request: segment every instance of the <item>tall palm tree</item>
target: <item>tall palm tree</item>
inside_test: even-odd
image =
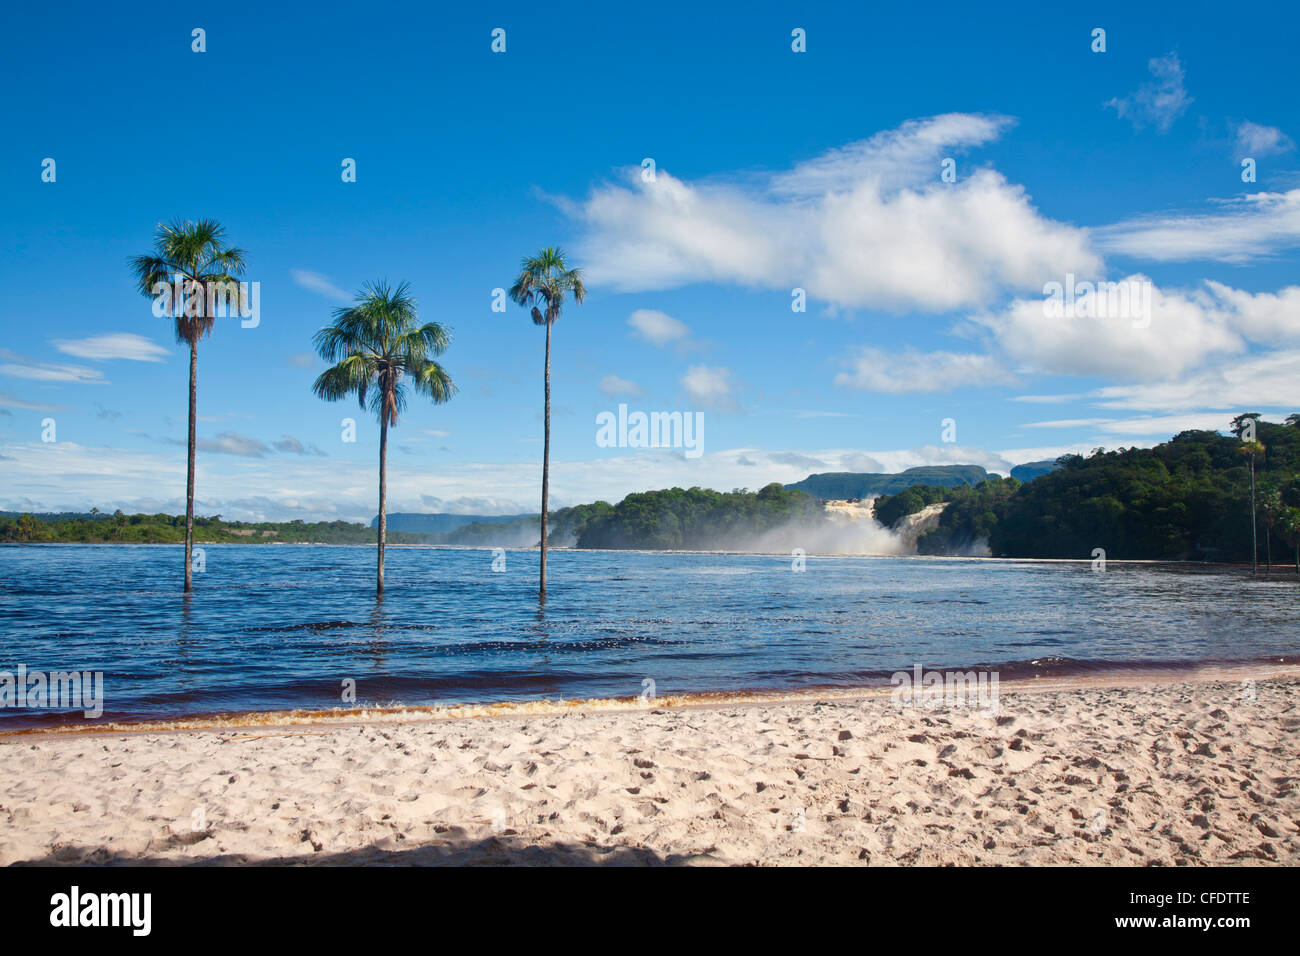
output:
[[[433,358],[444,353],[452,337],[448,329],[435,321],[418,326],[417,305],[405,281],[394,288],[384,280],[365,284],[351,306],[335,310],[334,324],[321,329],[312,340],[321,358],[332,364],[315,382],[312,389],[318,397],[332,402],[355,392],[362,410],[368,409],[378,417],[381,429],[380,442],[377,583],[376,595],[383,595],[386,533],[386,452],[388,427],[395,426],[406,407],[405,379],[409,379],[416,392],[423,394],[437,404],[447,403],[457,390],[448,373]]]
[[[1243,413],[1236,416],[1231,420],[1230,429],[1242,442],[1237,454],[1249,458],[1252,526],[1252,575],[1257,574],[1257,560],[1258,556],[1255,475],[1255,461],[1265,453],[1265,447],[1254,438],[1261,417],[1259,413]]]
[[[1265,453],[1265,446],[1257,441],[1243,441],[1237,453],[1248,458],[1249,462],[1252,524],[1252,573],[1257,574],[1257,560],[1258,556],[1257,535],[1257,524],[1255,470],[1256,459],[1262,457]]]
[[[575,304],[581,305],[587,295],[580,270],[569,268],[563,251],[556,247],[546,247],[536,255],[522,260],[520,273],[509,292],[510,298],[521,306],[528,307],[534,324],[545,326],[544,412],[544,438],[541,517],[539,601],[545,602],[548,517],[551,390],[550,381],[551,328],[560,316],[566,297],[571,294]]]
[[[1265,531],[1267,572],[1271,575],[1271,542],[1275,527],[1285,510],[1280,489],[1273,482],[1261,483],[1259,490],[1259,511]]]
[[[188,345],[190,351],[184,590],[187,594],[193,590],[192,571],[194,491],[196,463],[197,343],[211,332],[216,317],[208,295],[212,287],[236,281],[245,269],[245,250],[227,246],[224,227],[213,219],[175,221],[156,225],[153,254],[131,257],[130,262],[140,293],[149,298],[161,298],[175,322],[175,335],[178,343]]]

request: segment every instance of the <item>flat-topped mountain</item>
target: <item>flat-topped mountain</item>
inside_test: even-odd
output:
[[[813,474],[799,482],[785,485],[785,489],[802,491],[816,498],[824,500],[846,500],[896,494],[914,485],[925,485],[941,487],[973,486],[990,477],[989,473],[980,465],[946,465],[942,466],[920,466],[907,469],[899,473],[825,473]]]

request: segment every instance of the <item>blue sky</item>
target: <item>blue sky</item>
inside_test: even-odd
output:
[[[0,509],[182,511],[187,360],[167,326],[133,290],[125,260],[149,249],[154,223],[179,217],[220,219],[261,287],[259,326],[222,322],[200,348],[198,511],[240,518],[367,518],[374,513],[378,428],[352,405],[315,400],[310,337],[366,279],[409,280],[425,316],[452,326],[456,339],[443,360],[462,390],[447,406],[412,405],[390,448],[390,509],[505,513],[535,509],[540,470],[542,333],[517,306],[493,313],[492,290],[509,285],[523,255],[559,243],[588,275],[588,302],[566,312],[555,329],[552,497],[557,506],[675,484],[755,488],[822,470],[895,470],[924,463],[980,463],[993,470],[1071,450],[1154,443],[1185,427],[1218,427],[1247,407],[1275,420],[1300,407],[1300,192],[1293,5],[1253,4],[1249,16],[1204,4],[1092,5],[1080,13],[1000,5],[996,14],[941,3],[920,9],[752,3],[725,13],[685,4],[618,8],[512,5],[447,12],[423,5],[186,11],[160,4],[124,17],[94,5],[7,12],[1,238],[6,295],[0,311]],[[704,412],[704,455],[596,446],[595,415],[618,407]],[[1151,296],[1148,318],[1044,315],[1044,285],[1071,275],[1093,281],[1132,279]],[[358,441],[340,441],[344,416],[358,418]],[[357,182],[340,180],[344,157],[357,160]],[[191,51],[193,28],[206,30],[206,53]],[[791,311],[793,288],[806,290],[807,311]],[[806,53],[791,50],[793,28],[806,30]],[[1255,159],[1256,182],[1242,182],[1242,158]],[[55,419],[57,441],[41,441],[43,419]],[[1106,52],[1092,52],[1094,28],[1106,30]],[[491,52],[496,27],[506,30],[506,52]],[[42,182],[44,158],[56,160],[56,181]],[[955,420],[956,442],[942,441],[943,419]],[[955,160],[955,182],[942,181],[943,160]]]

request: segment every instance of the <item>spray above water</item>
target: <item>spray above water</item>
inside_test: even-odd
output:
[[[797,548],[811,554],[898,556],[916,554],[919,536],[935,528],[946,505],[942,503],[930,505],[919,512],[902,518],[893,527],[886,527],[875,519],[874,498],[857,500],[831,500],[823,503],[823,515],[809,519],[798,519],[758,534],[741,538],[741,544],[721,549],[770,553],[788,553]]]

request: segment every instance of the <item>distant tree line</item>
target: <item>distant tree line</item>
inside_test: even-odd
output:
[[[185,543],[186,516],[129,514],[118,511],[111,515],[104,514],[35,516],[30,514],[0,515],[0,542],[29,543],[125,543],[134,544]],[[210,517],[194,516],[194,540],[201,543],[274,543],[373,544],[374,530],[363,524],[342,521],[320,522],[249,522],[225,521],[219,515]],[[391,532],[388,538],[395,543],[424,543],[426,536]]]

